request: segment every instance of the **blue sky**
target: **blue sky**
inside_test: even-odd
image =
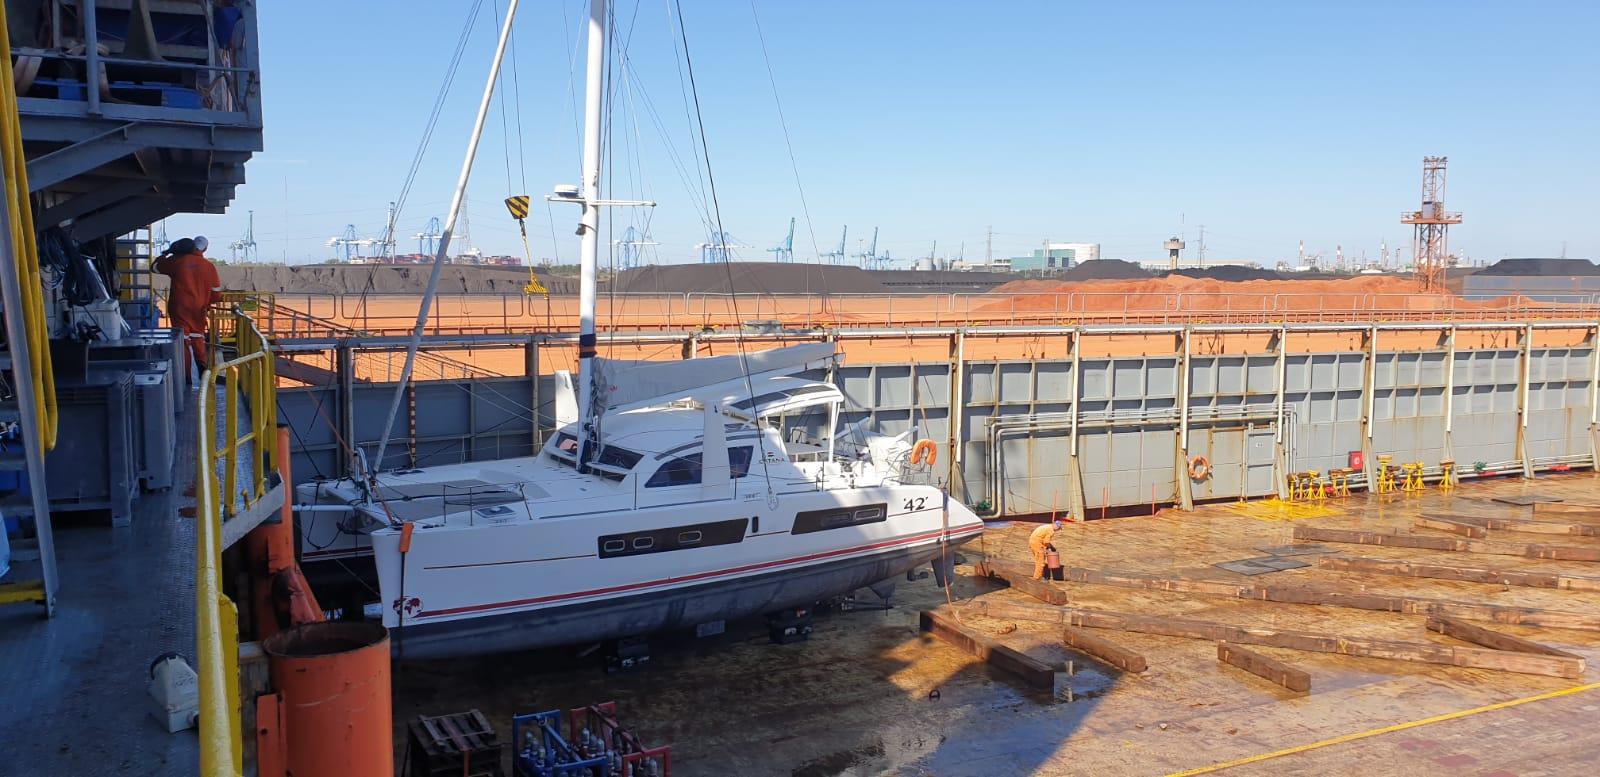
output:
[[[1301,239],[1309,250],[1376,258],[1380,241],[1410,247],[1399,213],[1417,207],[1423,155],[1450,157],[1449,208],[1466,212],[1451,247],[1475,260],[1559,254],[1600,259],[1600,220],[1592,216],[1600,170],[1600,51],[1593,44],[1600,4],[1579,2],[1492,3],[1064,2],[767,2],[686,0],[684,12],[724,228],[762,259],[797,216],[796,256],[803,261],[835,247],[846,223],[851,253],[879,226],[879,248],[905,260],[931,251],[982,260],[989,226],[997,257],[1025,252],[1044,240],[1100,242],[1108,258],[1156,258],[1163,239],[1184,228],[1191,246],[1202,223],[1211,258],[1292,259]],[[352,223],[362,235],[377,235],[401,187],[470,1],[270,2],[261,11],[266,150],[253,159],[228,215],[169,219],[168,235],[206,233],[224,259],[252,209],[261,259],[296,263],[328,258],[325,241]],[[513,189],[536,197],[529,230],[536,258],[576,259],[575,208],[548,210],[537,199],[555,184],[577,182],[580,150],[574,106],[582,103],[582,0],[525,0],[515,33],[517,100],[512,99],[509,64],[470,186],[470,240],[488,253],[522,253],[515,226],[499,202]],[[707,230],[668,0],[618,0],[616,11],[633,76],[615,78],[610,194],[658,200],[654,213],[617,212],[616,230],[648,220],[655,262],[691,261]],[[443,219],[494,44],[493,0],[485,0],[460,72],[400,222],[401,251],[431,216]],[[758,15],[799,172],[798,189],[755,26]]]

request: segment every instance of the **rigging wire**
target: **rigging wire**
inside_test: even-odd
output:
[[[402,211],[416,178],[420,166],[443,111],[444,105],[459,69],[460,64],[484,0],[475,0],[459,35],[443,81],[438,91],[400,192],[395,202],[394,216],[386,226],[384,240],[386,244],[394,239],[394,222]],[[374,289],[374,278],[378,265],[373,265],[369,270],[358,300],[356,311],[358,315],[365,310],[368,293]]]
[[[816,255],[821,255],[809,209],[808,203],[798,167],[797,159],[781,101],[779,92],[755,2],[751,0],[750,6],[765,66],[791,166],[796,187],[798,191],[809,235]],[[825,267],[819,263],[819,273],[826,273]],[[823,296],[823,304],[827,305],[827,297]],[[825,274],[822,280],[825,285]]]
[[[712,168],[694,71],[688,45],[686,29],[681,9],[681,0],[671,0],[677,10],[678,28],[683,48],[684,65],[688,75],[690,92],[693,99],[694,115],[705,165],[705,171],[716,227],[715,239],[720,243],[719,247],[729,284],[731,306],[736,320],[743,320],[738,311],[737,296],[734,292],[734,276],[727,252],[726,234],[722,226],[719,201]],[[756,395],[749,369],[744,339],[741,335],[734,338],[739,351],[741,371],[752,402],[751,411],[754,416]],[[776,496],[772,488],[772,481],[763,434],[756,437],[756,444],[761,458],[769,505],[775,503]],[[760,418],[753,418],[754,425],[760,429]]]

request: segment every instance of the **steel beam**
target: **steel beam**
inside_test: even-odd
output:
[[[111,183],[82,194],[63,200],[40,211],[36,219],[36,227],[41,229],[60,224],[68,220],[78,218],[92,212],[118,204],[127,199],[150,191],[153,182],[147,178],[123,180]]]
[[[23,306],[22,282],[18,272],[19,265],[12,240],[11,208],[0,200],[0,300],[3,304],[3,317],[14,378],[13,384],[23,439],[24,458],[30,487],[32,511],[41,566],[46,616],[54,616],[58,581],[44,455],[41,443],[44,438],[40,425],[38,398],[34,394],[31,357]],[[23,208],[30,207],[26,201],[17,204]]]
[[[1531,326],[1524,326],[1519,332],[1519,376],[1517,402],[1516,455],[1521,467],[1523,477],[1531,479],[1534,475],[1533,461],[1529,455],[1527,441],[1527,433],[1529,418],[1531,362],[1531,355],[1533,332]]]
[[[174,213],[187,210],[186,201],[151,198],[136,198],[127,200],[111,208],[101,210],[77,220],[74,225],[74,232],[80,240],[110,235],[119,235],[159,220]]]
[[[1366,327],[1365,341],[1366,346],[1363,358],[1363,379],[1361,400],[1360,441],[1363,457],[1363,477],[1369,490],[1377,488],[1374,476],[1374,451],[1372,443],[1373,429],[1373,415],[1375,411],[1375,387],[1378,326]]]
[[[1190,377],[1191,333],[1186,327],[1179,333],[1178,362],[1178,398],[1179,408],[1175,452],[1175,481],[1177,485],[1177,495],[1181,509],[1191,512],[1194,508],[1192,482],[1188,472],[1189,449]]]
[[[1080,441],[1079,437],[1081,393],[1080,388],[1081,355],[1080,344],[1082,338],[1081,333],[1075,331],[1071,336],[1070,355],[1071,363],[1069,376],[1071,400],[1071,411],[1068,468],[1069,499],[1068,506],[1070,514],[1075,521],[1082,522],[1086,520],[1087,507],[1083,475],[1079,455]]]

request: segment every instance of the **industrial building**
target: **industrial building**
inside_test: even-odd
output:
[[[1013,272],[1049,272],[1069,269],[1081,263],[1100,259],[1100,243],[1090,243],[1046,242],[1041,248],[1033,250],[1029,255],[1009,258],[1009,269]]]

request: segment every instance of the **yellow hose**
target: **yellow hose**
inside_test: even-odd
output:
[[[10,216],[11,234],[30,355],[29,366],[34,387],[39,428],[41,451],[54,449],[57,433],[57,410],[55,388],[49,348],[49,336],[44,313],[42,286],[26,171],[26,165],[9,43],[8,25],[3,6],[0,6],[0,156],[6,184],[5,199]]]

